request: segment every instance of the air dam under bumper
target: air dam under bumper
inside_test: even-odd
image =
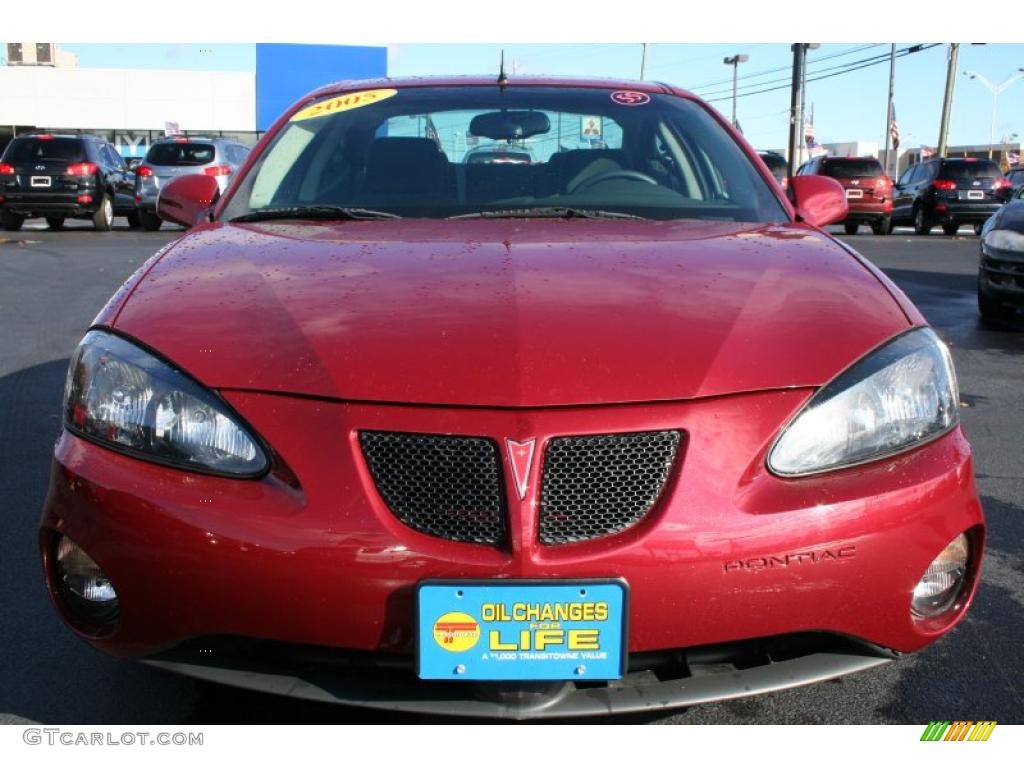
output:
[[[970,601],[969,593],[954,614],[929,623],[911,618],[910,595],[930,562],[960,532],[971,530],[978,568],[984,529],[969,446],[959,429],[900,457],[816,477],[782,480],[765,470],[765,456],[779,428],[810,397],[811,389],[792,389],[662,404],[522,410],[344,404],[235,390],[223,394],[268,442],[286,466],[259,480],[232,480],[183,472],[121,455],[65,432],[58,440],[50,492],[42,515],[40,541],[52,595],[49,553],[55,531],[74,538],[108,575],[120,598],[120,622],[101,637],[83,635],[93,646],[121,657],[152,657],[196,637],[233,636],[412,658],[414,587],[421,579],[579,579],[619,576],[630,584],[629,655],[809,632],[845,636],[899,652],[915,651],[940,637],[959,620]],[[418,533],[401,524],[382,503],[359,450],[359,430],[487,436],[503,447],[505,438],[538,440],[535,464],[521,502],[507,458],[503,466],[510,537],[503,547],[451,542]],[[538,544],[536,512],[544,447],[553,436],[668,430],[682,431],[679,458],[658,506],[639,524],[613,537],[560,547]],[[864,660],[833,660],[825,665],[836,674],[859,667]]]
[[[827,635],[807,635],[765,639],[634,657],[629,673],[623,679],[606,683],[545,682],[503,683],[427,682],[416,680],[408,660],[388,658],[363,659],[325,649],[261,642],[237,642],[225,637],[193,641],[162,656],[144,661],[153,667],[207,681],[268,693],[327,703],[371,707],[376,709],[482,718],[529,719],[592,716],[665,709],[743,697],[814,683],[883,665],[897,656],[883,649]]]

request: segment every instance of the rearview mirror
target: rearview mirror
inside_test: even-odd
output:
[[[161,189],[157,199],[156,212],[160,218],[190,228],[208,218],[210,212],[220,192],[216,178],[204,175],[193,174],[178,177]]]
[[[471,120],[469,128],[470,134],[487,138],[498,141],[503,140],[508,141],[527,138],[549,132],[551,127],[550,120],[546,114],[542,112],[519,110],[504,110],[499,112],[484,113],[476,116]]]
[[[849,209],[844,189],[839,182],[832,178],[818,175],[799,175],[789,179],[789,189],[799,219],[814,226],[821,227],[841,221],[847,217]]]

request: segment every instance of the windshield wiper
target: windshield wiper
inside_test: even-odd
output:
[[[250,222],[276,220],[295,219],[337,220],[372,220],[395,219],[402,218],[396,214],[368,209],[326,205],[282,207],[258,210],[232,218],[230,222]]]
[[[559,206],[545,207],[521,208],[478,212],[447,217],[451,219],[495,218],[567,218],[602,219],[621,219],[644,220],[646,217],[620,212]]]

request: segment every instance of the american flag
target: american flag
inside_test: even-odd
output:
[[[899,145],[899,129],[895,111],[895,107],[893,104],[892,109],[891,118],[889,128],[892,141],[892,145],[894,150],[898,149]]]
[[[1013,166],[1019,164],[1021,160],[1019,153],[1011,151],[1007,151],[1007,161],[1009,165]]]

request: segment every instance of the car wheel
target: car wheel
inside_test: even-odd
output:
[[[859,227],[858,223],[854,222],[848,222],[843,224],[844,230],[847,235],[855,235],[857,232]]]
[[[2,212],[2,225],[4,230],[9,231],[16,231],[20,230],[26,217],[6,211]]]
[[[927,223],[923,207],[919,205],[914,210],[914,230],[916,235],[928,235],[930,232],[932,227]]]
[[[978,304],[979,310],[982,320],[988,323],[1000,323],[1011,319],[1015,313],[1014,309],[991,297],[984,294],[979,291],[978,296]]]
[[[162,220],[155,214],[147,211],[140,211],[139,214],[143,229],[147,231],[155,231],[159,230],[162,224]]]
[[[973,228],[975,235],[981,235],[984,224],[982,223],[974,223]]]
[[[95,229],[98,231],[109,231],[112,226],[114,216],[113,211],[113,205],[109,194],[104,194],[99,206],[92,217]]]
[[[64,217],[46,217],[46,221],[49,229],[54,230],[59,230],[63,228],[65,220]]]
[[[873,234],[877,236],[883,236],[890,235],[893,230],[893,225],[891,217],[887,216],[872,222],[871,227]]]
[[[948,236],[955,236],[959,229],[959,224],[955,223],[949,223],[942,226],[943,233]]]
[[[139,228],[141,224],[140,216],[138,211],[131,211],[125,215],[126,217],[130,228]]]

